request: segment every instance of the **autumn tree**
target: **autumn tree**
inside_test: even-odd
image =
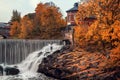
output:
[[[96,17],[98,15],[99,11],[97,2],[94,0],[81,0],[81,3],[79,5],[77,14],[76,15],[76,19],[75,17],[76,23],[79,25],[77,26],[81,26],[83,25],[79,24],[79,21],[83,21],[86,17]]]
[[[20,30],[19,38],[31,38],[32,37],[33,27],[33,20],[29,18],[31,17],[28,15],[27,15],[23,17],[21,21],[21,25]]]
[[[120,16],[119,12],[120,8],[118,8],[120,1],[118,0],[113,0],[115,1],[111,0],[100,0],[96,3],[100,3],[98,4],[99,6],[98,7],[99,11],[100,9],[99,16],[97,16],[98,21],[97,24],[92,27],[89,28],[95,28],[96,25],[96,29],[97,28],[100,30],[95,30],[92,32],[96,32],[100,35],[97,37],[101,37],[102,40],[100,40],[106,42],[104,43],[108,42],[106,43],[111,43],[111,47],[114,47],[115,44],[113,44],[114,42],[119,41],[119,37],[117,35],[116,40],[114,37],[116,36],[112,34],[117,33],[119,33],[119,31],[116,32],[115,30],[118,29],[119,25],[118,24],[120,23],[119,18],[120,20]],[[97,34],[93,35],[96,36],[96,35]],[[115,27],[116,26],[118,27]]]
[[[20,23],[21,17],[20,12],[16,11],[18,10],[13,10],[12,16],[11,19],[11,23],[10,21],[11,25],[11,28],[10,33],[11,37],[17,38],[19,36],[20,32]]]
[[[82,48],[86,46],[85,41],[86,43],[86,39],[85,36],[87,31],[86,27],[75,26],[74,31],[75,29],[74,36],[75,45],[78,47],[78,46]]]
[[[88,27],[88,30],[84,36],[84,37],[88,42],[88,43],[92,41],[92,43],[96,43],[96,45],[100,45],[105,49],[109,48],[110,49],[115,48],[113,47],[118,47],[116,46],[120,43],[119,36],[116,34],[119,34],[119,27],[120,19],[119,21],[120,17],[120,11],[119,13],[120,7],[119,8],[120,1],[118,0],[88,0],[88,1],[81,4],[79,6],[78,12],[76,16],[76,20],[78,24],[78,26],[82,26],[85,27],[81,24],[79,24],[79,21],[85,20],[83,19],[86,17],[94,16],[98,19]],[[80,33],[79,35],[81,35]],[[100,49],[100,46],[99,47]]]
[[[15,22],[12,22],[10,33],[11,36],[15,38],[19,38],[18,37],[20,33],[20,28],[21,24],[17,21],[13,21]]]
[[[55,36],[55,34],[61,35],[60,28],[65,26],[65,22],[63,18],[62,19],[62,15],[59,8],[54,5],[56,4],[50,3],[44,3],[46,4],[40,3],[36,8],[36,15],[37,25],[35,26],[39,26],[40,32],[42,37],[43,37],[44,39],[46,34],[46,38],[51,38],[49,37]]]
[[[98,4],[93,0],[81,0],[81,3],[79,4],[78,11],[76,15],[75,21],[76,21],[78,27],[75,27],[75,37],[77,32],[77,36],[80,36],[75,38],[78,42],[76,42],[76,44],[80,43],[78,44],[84,44],[82,45],[79,46],[83,46],[84,45],[84,48],[86,44],[85,44],[87,40],[90,40],[86,37],[88,37],[87,34],[87,33],[91,33],[89,32],[91,31],[88,32],[89,28],[89,26],[92,24],[89,25],[86,23],[85,18],[92,18],[92,17],[96,19],[96,15],[97,15],[99,11],[97,7],[98,7]],[[92,31],[95,29],[91,29]],[[93,32],[92,36],[94,34]],[[91,38],[90,36],[89,38]],[[96,38],[95,36],[94,38]]]

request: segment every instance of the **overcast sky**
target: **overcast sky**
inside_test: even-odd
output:
[[[43,2],[43,3],[52,1],[53,2],[59,7],[61,8],[59,9],[61,9],[64,16],[65,17],[66,16],[66,12],[65,11],[71,8],[72,6],[73,8],[74,3],[79,1],[81,0],[0,0],[0,22],[7,22],[11,19],[12,13],[13,10],[17,10],[17,11],[21,12],[21,14],[22,16],[28,13],[33,13],[38,3]]]

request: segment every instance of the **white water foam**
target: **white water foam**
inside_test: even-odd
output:
[[[37,70],[39,65],[42,61],[43,59],[49,55],[50,55],[56,51],[61,49],[63,46],[63,45],[52,44],[48,44],[48,46],[43,47],[41,50],[37,51],[34,52],[29,55],[28,56],[26,59],[19,64],[13,65],[5,65],[10,67],[17,66],[20,71],[21,72],[17,75],[13,76],[1,76],[0,78],[3,80],[14,80],[13,78],[13,77],[16,78],[18,79],[16,79],[15,80],[19,80],[19,79],[22,80],[30,80],[28,79],[32,80],[37,77],[42,78],[40,79],[35,79],[35,80],[50,80],[50,78],[49,78],[44,75],[40,73],[37,73]],[[33,78],[33,79],[31,79],[29,78]],[[53,80],[52,78],[51,80]]]

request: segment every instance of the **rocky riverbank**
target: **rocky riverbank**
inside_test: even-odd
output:
[[[68,51],[69,50],[64,51],[60,52],[62,51],[56,51],[54,54],[50,55],[46,58],[44,58],[44,59],[40,65],[39,66],[38,72],[43,73],[48,76],[50,76],[58,79],[65,80],[119,80],[120,78],[120,64],[119,66],[115,66],[111,68],[107,68],[108,59],[103,54],[99,53],[98,52],[94,53],[87,52],[81,49],[76,49],[78,50]]]

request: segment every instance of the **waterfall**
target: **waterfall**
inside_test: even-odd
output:
[[[35,51],[39,50],[48,44],[52,44],[55,43],[60,44],[61,40],[32,40],[18,39],[14,40],[16,39],[7,39],[5,40],[0,40],[0,63],[11,64],[15,64],[19,63],[25,59],[29,54],[30,53],[34,52]]]
[[[16,77],[22,78],[22,80],[30,80],[27,78],[38,77],[38,75],[37,70],[40,63],[42,62],[43,58],[47,57],[49,55],[53,54],[55,51],[60,50],[62,50],[60,49],[64,46],[63,45],[53,44],[48,44],[48,45],[44,47],[40,50],[30,53],[27,58],[20,63],[15,65],[6,65],[9,66],[13,67],[14,66],[18,66],[16,67],[20,70],[20,74]],[[9,80],[11,79],[6,79],[6,75],[3,80]],[[44,76],[41,74],[39,74],[39,76]],[[44,79],[40,79],[42,80],[46,80],[46,79],[42,78]],[[48,78],[47,80],[50,80]],[[7,78],[9,78],[8,76]]]
[[[43,58],[47,57],[47,56],[52,54],[54,52],[61,49],[62,47],[62,46],[55,44],[51,44],[53,45],[49,44],[48,46],[46,46],[42,49],[38,51],[36,51],[32,53],[22,62],[18,65],[19,69],[24,72],[24,71],[28,70],[27,71],[29,70],[33,72],[36,72],[38,68],[37,69],[38,66],[41,62]],[[53,48],[51,51],[51,46]],[[35,65],[36,65],[36,66],[35,67]]]

